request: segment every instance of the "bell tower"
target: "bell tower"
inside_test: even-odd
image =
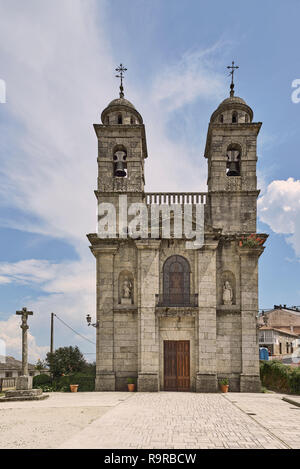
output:
[[[205,152],[205,156],[208,160],[208,197],[210,202],[209,207],[209,224],[217,228],[222,228],[224,233],[251,233],[256,231],[256,200],[258,196],[256,170],[257,157],[256,150],[257,137],[262,124],[253,122],[253,112],[243,99],[234,95],[233,73],[235,68],[233,63],[232,77],[230,97],[224,100],[214,112],[211,117],[208,130]]]
[[[127,70],[121,65],[116,69],[120,74],[116,76],[121,78],[120,93],[119,98],[113,100],[109,104],[103,111],[101,115],[102,124],[94,124],[94,128],[98,139],[98,184],[96,195],[99,202],[109,202],[115,205],[116,210],[118,210],[118,196],[125,193],[128,197],[128,203],[143,201],[145,180],[144,175],[144,160],[147,156],[147,150],[145,129],[141,115],[135,108],[131,102],[124,98],[123,77],[123,72]]]

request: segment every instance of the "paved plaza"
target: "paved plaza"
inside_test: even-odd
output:
[[[243,394],[239,393],[217,394],[173,393],[169,392],[151,393],[139,393],[105,392],[103,393],[51,393],[49,399],[39,402],[16,402],[0,404],[0,448],[135,448],[153,449],[158,448],[184,448],[188,449],[225,448],[281,449],[300,448],[300,407],[282,400],[283,394]]]

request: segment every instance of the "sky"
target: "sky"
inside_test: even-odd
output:
[[[300,305],[300,177],[299,173],[300,121],[300,103],[292,101],[293,81],[300,78],[300,69],[297,51],[300,4],[298,0],[269,0],[248,2],[212,0],[109,0],[0,0],[0,84],[6,84],[6,103],[0,103],[0,345],[5,343],[7,354],[20,358],[21,342],[20,320],[14,312],[25,306],[35,312],[29,320],[29,352],[32,363],[49,351],[50,313],[54,313],[87,339],[77,336],[56,318],[54,339],[55,347],[77,344],[89,360],[95,360],[95,329],[87,327],[85,317],[88,312],[95,318],[95,261],[90,252],[86,233],[96,232],[96,212],[97,142],[92,123],[100,123],[101,111],[119,94],[115,69],[120,62],[126,65],[125,95],[140,112],[145,122],[149,157],[146,162],[146,191],[206,191],[207,163],[203,155],[208,124],[211,114],[228,94],[230,81],[226,67],[234,60],[240,67],[236,73],[235,90],[254,110],[254,121],[263,123],[258,139],[258,185],[261,191],[258,201],[258,232],[269,233],[265,251],[259,261],[259,308],[270,308],[275,304]]]

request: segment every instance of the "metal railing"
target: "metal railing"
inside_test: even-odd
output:
[[[156,301],[156,306],[159,307],[183,307],[187,306],[192,307],[198,307],[198,294],[171,294],[173,295],[165,294],[157,294],[155,295]]]

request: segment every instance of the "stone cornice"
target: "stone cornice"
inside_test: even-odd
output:
[[[246,247],[240,247],[239,245],[238,250],[238,254],[241,256],[255,256],[259,257],[263,252],[265,248],[264,246]]]
[[[161,242],[161,240],[151,239],[145,239],[141,240],[136,240],[135,243],[137,249],[143,250],[155,250],[159,249]]]

